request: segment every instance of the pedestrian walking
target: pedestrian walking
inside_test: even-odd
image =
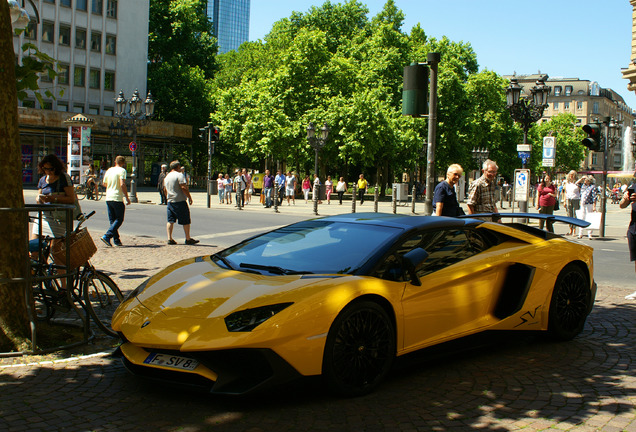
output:
[[[160,205],[167,205],[167,202],[166,197],[164,191],[164,180],[167,174],[167,165],[162,163],[161,167],[161,171],[158,178],[157,187],[158,193],[159,191],[161,202],[160,200]]]
[[[193,201],[188,186],[186,177],[181,171],[181,164],[176,160],[170,163],[170,171],[164,181],[165,191],[167,199],[167,227],[168,245],[174,245],[178,243],[173,239],[173,228],[175,222],[183,226],[185,237],[185,245],[193,245],[200,242],[190,236],[191,220],[188,204],[192,205]]]
[[[594,177],[590,176],[584,176],[580,194],[581,194],[581,208],[579,214],[579,219],[586,220],[590,219],[590,214],[596,212],[596,204],[598,196],[598,190],[594,184]],[[579,227],[578,234],[578,238],[581,239],[583,235],[583,228]],[[592,240],[592,230],[587,228],[587,233],[588,239]]]
[[[240,210],[244,205],[244,200],[243,202],[245,190],[247,186],[245,178],[240,170],[236,170],[234,179],[233,183],[234,189],[236,196],[236,207]]]
[[[636,183],[632,183],[625,191],[621,200],[618,205],[622,209],[626,208],[631,202],[631,219],[628,228],[627,234],[629,253],[630,251],[630,261],[635,262],[635,271],[636,269]],[[635,291],[624,298],[629,300],[636,300],[636,291]]]
[[[130,205],[130,201],[126,184],[127,171],[124,167],[126,163],[126,158],[120,155],[115,158],[115,165],[107,170],[104,176],[103,184],[106,189],[106,197],[105,197],[110,225],[109,229],[101,238],[102,242],[110,247],[112,239],[115,246],[123,246],[119,234],[119,229],[122,225],[124,221],[125,211],[125,205]],[[127,203],[124,205],[124,198]]]
[[[331,178],[331,176],[327,176],[327,180],[325,182],[325,190],[327,202],[327,204],[330,204],[330,198],[333,191],[333,182]]]
[[[347,189],[347,184],[344,180],[344,177],[340,177],[336,187],[336,191],[338,195],[339,200],[339,204],[342,205],[343,196]]]
[[[358,196],[360,200],[360,201],[361,206],[364,202],[364,196],[366,192],[368,185],[368,183],[363,174],[359,174],[359,179],[357,183],[358,191]]]
[[[577,179],[577,171],[571,170],[567,175],[563,190],[564,199],[563,200],[567,213],[568,217],[576,218],[576,211],[580,209],[580,185],[583,181],[583,179]],[[569,225],[569,233],[566,235],[575,235],[575,225]]]
[[[547,214],[552,215],[556,204],[558,195],[557,186],[552,182],[549,174],[546,174],[537,188],[539,196],[537,206],[540,214]],[[549,220],[545,222],[542,218],[539,222],[539,229],[543,229],[545,223],[548,232],[554,233],[553,226],[554,222]]]
[[[278,190],[277,189],[278,206],[282,205],[283,200],[285,196],[285,186],[286,180],[285,175],[280,171],[282,170],[277,170],[277,173],[275,177],[275,186]]]
[[[225,181],[224,177],[222,173],[219,173],[217,180],[217,189],[219,197],[219,204],[223,204],[224,200],[225,186]]]
[[[490,213],[498,213],[495,191],[496,185],[495,183],[498,170],[497,164],[493,161],[489,159],[483,163],[483,173],[481,177],[471,183],[467,203],[469,214]],[[493,220],[490,218],[482,218],[487,221]]]
[[[295,176],[290,171],[285,178],[285,194],[287,198],[288,206],[290,205],[290,198],[295,206],[295,198],[296,184],[297,180]]]
[[[263,191],[265,198],[264,206],[269,209],[272,205],[272,196],[274,185],[274,176],[271,175],[269,169],[265,169],[265,174],[263,178]]]
[[[311,183],[309,177],[309,175],[306,175],[302,183],[302,190],[305,201],[305,203],[308,203],[309,193],[311,189]]]
[[[224,182],[225,194],[224,192],[225,203],[229,205],[230,204],[232,204],[232,199],[233,183],[232,179],[228,173],[225,174]]]
[[[435,187],[433,199],[433,208],[434,206],[436,216],[446,216],[455,217],[464,214],[458,202],[456,193],[454,187],[459,181],[463,172],[463,168],[458,164],[453,164],[448,167],[445,180],[441,182]]]

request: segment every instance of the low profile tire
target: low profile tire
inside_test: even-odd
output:
[[[548,332],[551,337],[557,340],[565,341],[573,339],[583,330],[590,306],[591,298],[590,286],[587,274],[579,267],[570,263],[560,273],[555,284],[550,304],[548,328]]]
[[[396,339],[394,325],[386,311],[376,303],[369,301],[361,301],[350,304],[335,319],[328,334],[323,359],[323,375],[330,389],[335,392],[347,396],[356,396],[369,393],[375,389],[389,371],[395,357],[396,349]]]

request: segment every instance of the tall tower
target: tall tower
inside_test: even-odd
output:
[[[237,50],[242,43],[249,40],[250,0],[208,0],[207,7],[207,16],[214,25],[214,36],[218,39],[219,53],[224,53],[233,50]]]

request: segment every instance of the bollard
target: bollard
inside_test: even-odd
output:
[[[351,212],[354,213],[356,213],[356,200],[357,190],[357,186],[355,183],[352,188],[352,208]]]
[[[317,185],[314,184],[313,187],[313,193],[312,191],[313,197],[313,206],[314,214],[318,216],[318,200],[317,193],[319,189]]]
[[[279,188],[277,184],[275,184],[274,191],[274,211],[275,213],[279,213],[278,206],[278,190]]]
[[[379,195],[378,190],[378,186],[376,183],[375,187],[374,196],[374,212],[378,213],[378,203]]]
[[[392,206],[393,214],[396,214],[397,200],[396,201],[397,195],[397,185],[395,184],[393,185],[392,196]]]
[[[413,186],[412,193],[412,197],[411,210],[413,214],[415,214],[415,210],[416,192],[416,186]]]

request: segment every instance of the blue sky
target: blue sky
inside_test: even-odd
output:
[[[489,69],[502,75],[513,74],[547,73],[551,78],[564,77],[597,81],[604,88],[611,88],[623,97],[631,109],[636,109],[636,95],[626,89],[628,81],[622,78],[621,69],[628,66],[631,56],[632,8],[628,0],[554,0],[550,2],[538,2],[509,0],[395,0],[396,5],[406,14],[403,29],[407,34],[418,21],[428,36],[438,38],[445,36],[454,41],[469,42],[475,51],[481,69]],[[262,39],[270,30],[274,22],[289,16],[294,11],[307,12],[311,7],[323,5],[322,0],[251,0],[250,40]],[[386,0],[361,1],[369,8],[371,18],[382,10]]]

